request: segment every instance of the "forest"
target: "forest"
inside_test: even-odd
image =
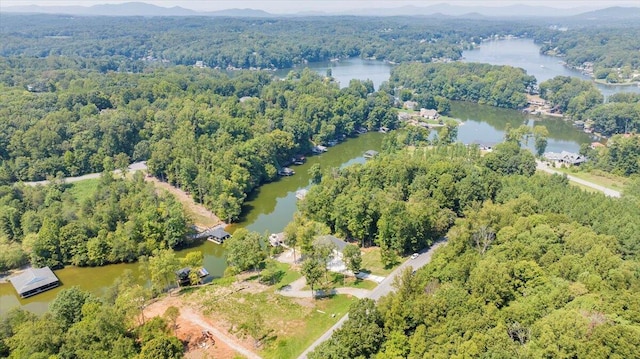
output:
[[[310,202],[302,208],[305,215],[327,223],[337,231],[355,238],[372,238],[375,243],[399,254],[423,245],[429,245],[446,233],[447,245],[437,252],[432,262],[414,274],[408,268],[395,284],[396,291],[376,303],[365,299],[351,307],[349,320],[312,354],[309,358],[407,358],[467,356],[474,357],[591,357],[636,358],[640,335],[640,302],[636,294],[640,288],[640,247],[637,237],[640,227],[640,192],[631,191],[621,199],[613,199],[570,186],[566,178],[527,171],[527,157],[514,161],[522,166],[507,173],[512,156],[497,155],[493,158],[470,156],[461,148],[441,149],[390,154],[325,179],[307,195]],[[337,185],[348,186],[349,191],[327,196]],[[394,168],[382,177],[376,168]],[[438,180],[425,180],[445,169]],[[394,177],[397,185],[388,187],[389,177]],[[325,208],[343,208],[327,214]],[[395,211],[394,221],[389,219],[389,211]],[[361,205],[367,198],[375,204]],[[389,233],[404,233],[400,239]],[[507,152],[505,146],[493,152]],[[323,200],[324,206],[314,205]],[[422,221],[413,221],[421,215]]]
[[[566,76],[558,76],[552,79],[542,82],[539,87],[541,97],[546,100],[554,107],[574,120],[585,120],[593,125],[595,132],[608,136],[640,131],[640,95],[632,93],[618,93],[609,97],[607,103],[604,103],[604,98],[593,82]]]
[[[524,108],[527,104],[526,94],[534,90],[536,83],[535,77],[527,75],[525,71],[519,68],[477,63],[466,63],[456,62],[450,63],[422,64],[418,63],[402,64],[393,68],[389,81],[391,88],[406,88],[415,92],[417,98],[442,96],[447,99],[474,102],[505,108]]]
[[[196,61],[203,61],[208,67],[281,69],[308,62],[327,61],[334,58],[358,57],[399,62],[412,61],[429,62],[433,59],[459,59],[464,48],[469,47],[492,35],[525,34],[535,29],[533,25],[504,20],[496,21],[475,20],[455,21],[437,18],[408,20],[401,17],[376,18],[358,17],[305,17],[260,19],[187,17],[163,18],[161,22],[156,18],[136,18],[135,22],[125,17],[76,17],[72,19],[61,15],[22,15],[4,14],[0,28],[3,38],[0,48],[0,56],[7,57],[71,58],[89,62],[96,71],[140,71],[149,66],[180,65],[194,65]]]
[[[80,198],[64,183],[55,181],[47,186],[0,186],[0,273],[29,263],[35,267],[49,266],[56,269],[65,265],[88,266],[98,266],[110,263],[131,262],[152,254],[154,250],[165,248],[180,248],[188,243],[190,219],[185,215],[182,205],[173,196],[156,193],[154,186],[145,182],[142,174],[137,173],[132,180],[113,178],[109,172],[105,172],[92,195]]]

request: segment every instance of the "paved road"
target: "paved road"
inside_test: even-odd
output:
[[[312,290],[305,290],[301,289],[306,285],[306,279],[302,277],[293,282],[289,285],[282,289],[277,291],[278,294],[289,297],[304,298],[312,298]],[[346,294],[354,296],[358,298],[364,298],[368,297],[371,292],[370,290],[348,287],[342,287],[333,289],[329,294],[331,295],[336,294]],[[324,296],[321,292],[318,296]]]
[[[395,277],[401,274],[406,268],[410,266],[416,269],[420,268],[429,263],[435,250],[440,247],[446,244],[444,240],[433,245],[429,250],[422,254],[417,258],[412,260],[408,260],[402,264],[383,280],[375,289],[371,291],[367,297],[376,301],[386,294],[390,293],[394,289],[392,285]],[[297,359],[306,359],[308,354],[314,350],[318,345],[330,338],[334,331],[340,328],[348,318],[348,314],[346,314],[333,326],[328,330],[301,354]]]
[[[64,178],[64,183],[71,183],[89,179],[95,179],[100,177],[101,173],[93,173],[74,177],[68,177]],[[128,171],[131,173],[148,169],[147,168],[146,161],[137,162],[133,163],[128,167]],[[51,181],[45,180],[44,181],[24,182],[23,183],[28,186],[46,185]],[[122,171],[116,170],[112,173],[118,174]]]
[[[603,192],[606,196],[613,197],[617,197],[617,198],[621,197],[621,193],[619,192],[591,182],[569,175],[566,176],[569,180],[580,184],[597,190]],[[541,161],[536,161],[536,169],[552,174],[556,174],[563,175],[565,174],[561,172],[551,168],[545,163]]]

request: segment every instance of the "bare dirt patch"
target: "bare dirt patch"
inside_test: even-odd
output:
[[[172,194],[182,203],[186,210],[192,217],[194,224],[200,227],[207,228],[225,223],[217,217],[217,216],[202,205],[195,202],[191,196],[184,191],[173,186],[165,182],[163,182],[154,177],[146,177],[145,180],[154,184],[156,188],[165,190]]]
[[[167,296],[149,305],[145,310],[145,315],[146,319],[157,316],[163,316],[167,308],[174,306],[180,309],[180,314],[176,322],[175,336],[186,345],[185,358],[198,359],[210,358],[229,359],[237,357],[238,353],[243,355],[247,352],[251,352],[254,358],[258,357],[253,352],[251,340],[241,340],[234,337],[228,333],[229,324],[203,315],[198,307],[186,302],[182,296],[175,297]],[[225,334],[224,337],[216,334]]]

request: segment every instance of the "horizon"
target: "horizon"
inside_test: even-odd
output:
[[[587,11],[607,8],[616,6],[627,7],[640,7],[640,3],[636,1],[618,0],[609,1],[571,0],[558,1],[504,0],[491,0],[480,3],[474,1],[456,0],[436,0],[432,1],[400,0],[314,0],[300,1],[282,0],[268,1],[248,0],[230,1],[222,0],[218,1],[176,0],[108,0],[104,1],[96,0],[3,0],[0,4],[0,8],[31,6],[48,7],[56,7],[79,6],[87,8],[97,5],[113,5],[129,3],[143,3],[166,8],[178,7],[199,12],[217,11],[235,9],[247,9],[260,10],[275,14],[290,14],[302,12],[317,12],[334,13],[364,9],[371,9],[400,8],[410,6],[426,8],[430,6],[447,4],[451,6],[495,8],[522,5],[537,7],[547,7],[559,9],[583,9]]]

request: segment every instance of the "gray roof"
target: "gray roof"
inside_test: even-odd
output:
[[[364,153],[364,156],[369,157],[374,157],[378,155],[379,153],[377,151],[373,150],[369,150]]]
[[[60,281],[48,266],[43,268],[30,268],[17,275],[11,277],[9,280],[19,294],[22,294],[30,291]]]
[[[586,161],[585,157],[579,154],[566,151],[562,151],[561,153],[548,152],[544,153],[543,157],[548,160],[566,162],[564,163],[577,164],[582,163]]]
[[[207,231],[209,236],[216,238],[223,239],[231,236],[230,233],[226,232],[222,227],[217,227],[209,231]]]
[[[332,235],[323,235],[325,236],[320,236],[316,238],[315,243],[318,244],[330,244],[334,246],[338,252],[342,252],[347,245],[347,243],[341,239],[338,238]]]

